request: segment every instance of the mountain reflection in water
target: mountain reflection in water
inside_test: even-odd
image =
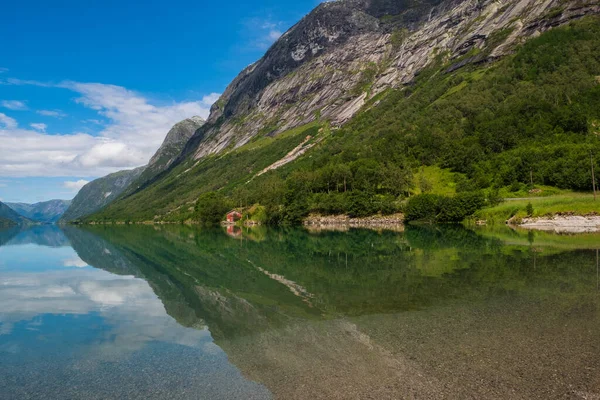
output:
[[[547,234],[522,234],[510,231],[476,232],[458,227],[409,227],[403,232],[354,231],[310,233],[300,229],[204,230],[184,226],[56,228],[0,232],[0,282],[0,357],[0,385],[17,398],[45,394],[82,398],[130,397],[135,398],[358,398],[533,398],[572,397],[591,398],[600,394],[600,297],[596,246],[600,246],[600,236],[557,237]]]

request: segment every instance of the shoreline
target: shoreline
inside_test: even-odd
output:
[[[368,217],[352,218],[346,215],[331,215],[327,216],[319,215],[310,215],[302,221],[302,225],[307,229],[311,231],[346,231],[352,228],[360,228],[382,230],[390,230],[398,232],[404,231],[404,215],[399,213],[385,216],[377,215]]]
[[[514,225],[520,228],[528,230],[534,230],[559,233],[600,233],[600,216],[594,215],[587,216],[565,215],[556,215],[552,217],[523,218],[521,222]]]

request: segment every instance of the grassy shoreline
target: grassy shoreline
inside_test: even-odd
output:
[[[529,217],[537,218],[542,217],[552,217],[556,215],[574,215],[583,216],[600,214],[600,198],[595,202],[593,195],[585,193],[571,193],[546,197],[516,199],[507,201],[496,206],[487,208],[477,211],[474,215],[474,220],[483,220],[492,225],[498,223],[502,224],[511,219],[518,221],[524,218]],[[533,208],[533,213],[528,216],[527,207],[530,203]]]

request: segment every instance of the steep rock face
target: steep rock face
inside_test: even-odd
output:
[[[23,216],[34,221],[45,223],[54,223],[58,221],[70,206],[71,202],[70,200],[52,200],[34,204],[18,203],[5,203],[11,208],[18,213]]]
[[[73,200],[71,205],[60,220],[64,221],[72,221],[89,215],[101,209],[119,197],[130,185],[134,181],[141,175],[145,168],[144,166],[133,170],[121,171],[93,181],[84,186]]]
[[[221,98],[213,107],[207,124],[198,130],[186,146],[183,157],[191,155],[196,159],[243,145],[257,135],[274,135],[321,118],[329,120],[335,125],[343,124],[371,99],[387,89],[410,84],[417,74],[439,57],[457,61],[451,68],[456,69],[467,64],[490,61],[509,52],[518,44],[550,28],[591,13],[600,13],[598,1],[588,0],[563,1],[559,0],[449,0],[435,1],[341,0],[322,4],[282,36],[258,62],[246,68],[229,86]]]
[[[205,120],[198,116],[194,116],[178,123],[170,130],[161,146],[151,159],[143,173],[137,181],[142,184],[168,168],[176,159],[189,140],[199,128],[205,124]]]
[[[124,196],[132,193],[141,188],[147,183],[160,174],[168,169],[181,153],[187,143],[197,130],[205,124],[205,120],[199,116],[195,116],[184,120],[174,125],[168,133],[162,145],[153,156],[140,176],[134,180],[128,188],[123,193]]]

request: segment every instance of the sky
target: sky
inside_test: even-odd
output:
[[[53,199],[71,199],[85,183],[110,173],[144,165],[159,147],[171,126],[183,119],[197,115],[206,118],[212,105],[230,82],[243,68],[259,59],[276,39],[318,4],[320,0],[297,0],[291,3],[272,0],[212,2],[173,0],[136,2],[128,0],[55,0],[21,0],[3,3],[0,15],[0,201],[33,203]]]

